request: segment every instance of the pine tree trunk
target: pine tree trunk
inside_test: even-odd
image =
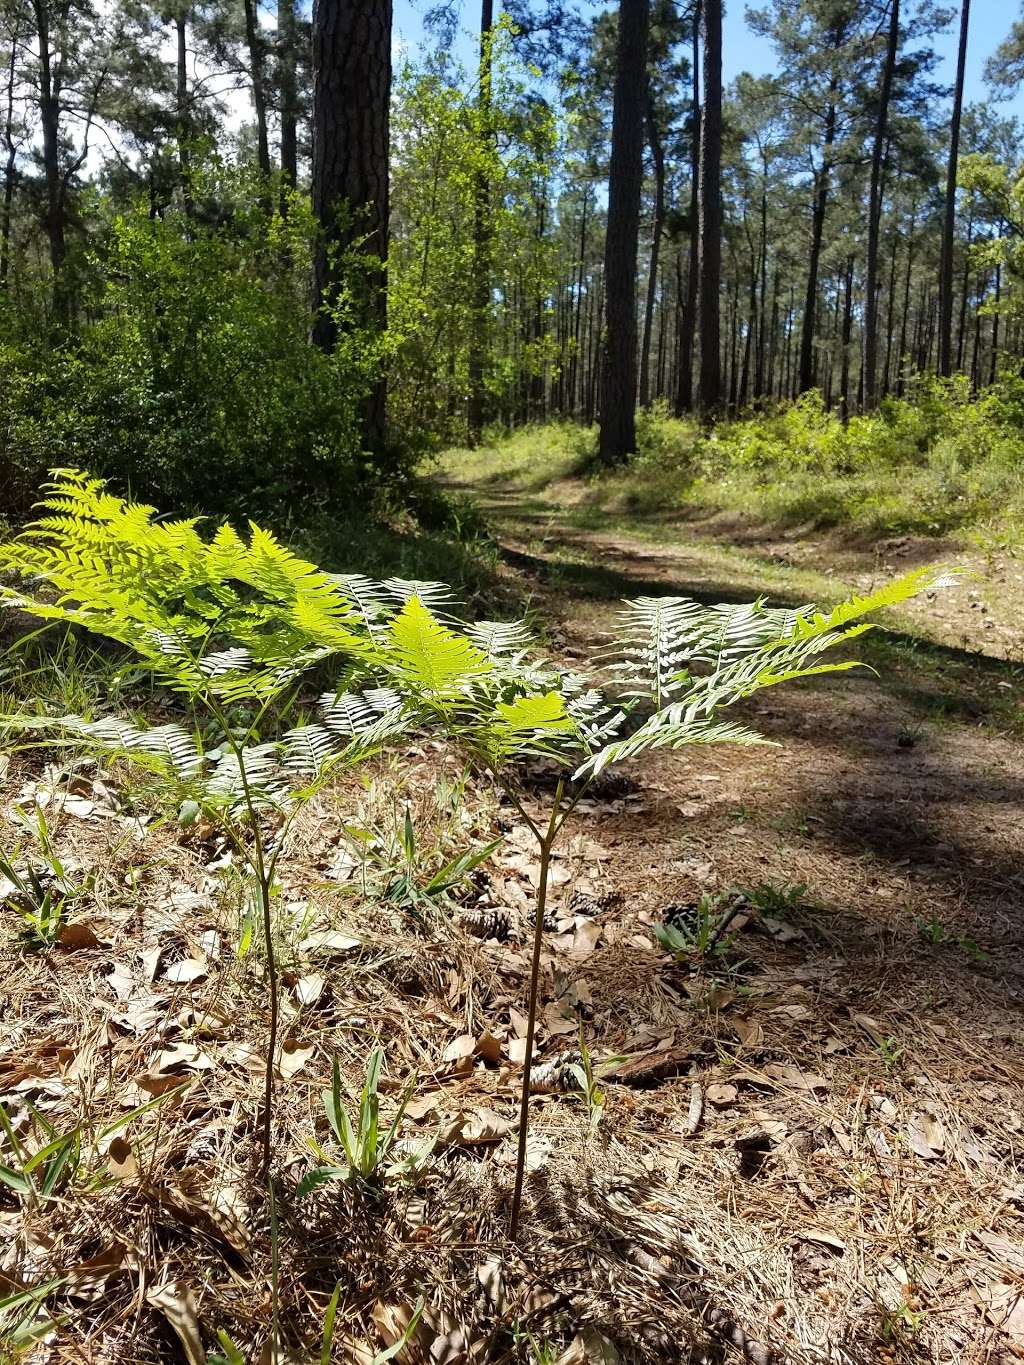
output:
[[[648,19],[648,0],[620,0],[619,9],[605,252],[605,334],[601,370],[599,457],[606,466],[623,461],[636,450],[637,356],[636,284],[640,207],[643,173],[644,101]]]
[[[189,101],[187,70],[187,11],[183,6],[174,17],[176,53],[175,116],[175,134],[178,152],[179,174],[183,195],[186,215],[191,217],[194,210],[191,180],[191,113]]]
[[[16,175],[16,157],[17,149],[14,137],[14,99],[17,64],[17,34],[13,33],[11,40],[11,51],[8,65],[3,142],[5,153],[3,203],[0,215],[0,289],[5,289],[8,282],[10,259],[10,245],[13,203]]]
[[[991,341],[991,352],[989,374],[989,384],[995,384],[997,376],[999,340],[999,314],[998,310],[1002,294],[1002,268],[1001,263],[996,265],[994,300],[996,308],[993,314]],[[1003,222],[1000,218],[997,232],[1001,235],[1003,228]]]
[[[956,371],[963,371],[966,340],[967,318],[969,304],[970,282],[970,250],[973,240],[974,222],[973,205],[968,220],[966,239],[966,248],[962,275],[957,336],[957,350]]]
[[[60,144],[59,135],[60,101],[52,69],[49,0],[33,0],[38,42],[39,105],[46,203],[45,222],[52,275],[52,301],[54,316],[60,322],[68,321],[69,303],[62,276],[66,253],[64,187],[60,170]]]
[[[957,175],[961,118],[969,22],[970,0],[962,0],[957,70],[951,126],[944,207],[942,249],[939,281],[938,358],[938,373],[947,378],[952,372],[953,275]]]
[[[295,187],[297,181],[297,49],[295,0],[277,0],[277,75],[280,105],[280,168],[285,188]]]
[[[878,302],[878,256],[882,205],[881,176],[884,150],[888,144],[888,112],[899,41],[899,0],[890,0],[890,21],[872,154],[869,194],[867,247],[865,281],[863,367],[863,407],[873,409],[877,403]]]
[[[471,290],[472,298],[468,361],[468,401],[467,420],[469,445],[479,444],[486,420],[486,356],[488,344],[491,297],[492,251],[491,228],[490,183],[485,169],[478,166],[474,179],[473,261]],[[478,106],[484,155],[490,144],[491,131],[493,0],[482,0],[480,28]]]
[[[898,358],[897,396],[902,398],[905,390],[905,369],[908,359],[907,346],[914,251],[914,234],[916,223],[917,205],[916,200],[912,206],[907,238],[907,259],[904,285]]]
[[[704,98],[700,145],[699,229],[699,301],[700,369],[698,407],[703,421],[713,417],[723,401],[720,344],[720,295],[722,271],[722,206],[721,183],[722,98],[722,0],[704,0],[702,21]]]
[[[253,105],[256,118],[257,136],[257,161],[261,175],[269,178],[271,171],[267,119],[267,110],[263,42],[260,32],[255,0],[244,0],[244,11]]]
[[[646,102],[646,124],[654,171],[655,193],[648,278],[640,361],[639,400],[641,407],[648,408],[650,401],[650,355],[652,339],[653,318],[656,302],[660,248],[665,216],[665,161],[653,101],[648,83]]]
[[[698,226],[699,206],[701,102],[700,104],[700,31],[702,7],[701,0],[695,0],[693,27],[691,140],[691,181],[689,215],[689,245],[687,287],[684,307],[680,320],[682,333],[680,346],[679,377],[675,407],[676,416],[693,411],[693,356],[699,277]]]
[[[332,311],[344,282],[352,284],[355,325],[376,338],[386,327],[386,267],[389,220],[389,122],[392,10],[391,0],[315,0],[313,11],[313,114],[312,207],[320,231],[314,255],[314,343],[329,353],[338,341],[338,323]],[[363,407],[363,439],[368,450],[381,451],[385,441],[385,380],[375,381]],[[346,258],[358,254],[358,265]]]
[[[831,159],[836,129],[837,114],[834,95],[839,83],[834,75],[830,85],[830,100],[827,109],[822,165],[815,176],[815,189],[812,212],[812,229],[804,313],[800,343],[799,392],[805,392],[815,387],[814,347],[818,293],[818,279],[831,176]]]
[[[854,261],[852,256],[847,259],[845,271],[843,313],[841,340],[841,369],[839,402],[841,418],[844,424],[848,421],[850,410],[850,352],[852,333]]]

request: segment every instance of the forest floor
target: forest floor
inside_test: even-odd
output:
[[[537,851],[508,804],[432,741],[370,764],[319,794],[294,824],[282,860],[276,913],[286,989],[274,1137],[274,1222],[256,1174],[258,1110],[268,1016],[259,945],[246,948],[244,887],[214,829],[161,820],[124,766],[52,765],[36,750],[9,755],[0,810],[2,847],[30,848],[15,807],[44,809],[50,853],[81,888],[54,945],[32,949],[4,922],[0,1100],[26,1149],[46,1132],[77,1135],[73,1174],[52,1200],[0,1186],[0,1301],[31,1286],[25,1327],[41,1340],[14,1358],[38,1362],[379,1362],[413,1365],[610,1365],[617,1362],[1007,1362],[1024,1357],[1024,910],[1021,642],[1017,560],[977,557],[978,576],[916,608],[864,648],[875,670],[764,693],[746,714],[778,747],[661,753],[636,772],[599,783],[574,814],[555,860],[539,1040],[542,1091],[533,1097],[526,1207],[518,1246],[506,1241]],[[582,664],[613,631],[617,599],[647,593],[683,593],[708,600],[833,598],[931,556],[963,560],[952,548],[914,541],[859,547],[720,526],[592,524],[583,483],[527,488],[513,470],[491,480],[474,467],[469,487],[488,507],[511,592],[531,598],[551,650]],[[338,1159],[319,1099],[337,1059],[345,1093],[357,1097],[372,1046],[384,1046],[383,1121],[413,1082],[396,1154],[405,1164],[376,1190],[332,1182],[298,1198],[317,1143]],[[685,925],[699,896],[746,888],[732,943],[703,962],[668,957],[652,934],[672,906]],[[501,833],[503,846],[448,899],[428,892],[433,871]],[[605,1105],[596,1126],[572,1072],[582,1039],[595,1062],[608,1061]],[[540,819],[551,792],[541,768],[528,783],[527,811]],[[340,1285],[332,1354],[319,1346],[334,1286]],[[400,848],[407,800],[417,841],[413,861]]]

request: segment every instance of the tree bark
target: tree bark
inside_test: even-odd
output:
[[[837,78],[833,75],[830,86],[829,103],[827,109],[822,164],[815,176],[815,189],[812,212],[812,229],[804,313],[800,340],[799,391],[804,393],[815,386],[814,347],[820,262],[831,175],[831,157],[835,136],[837,115],[835,97],[838,86]]]
[[[68,298],[63,286],[62,275],[66,252],[64,187],[60,169],[60,142],[59,138],[60,98],[54,78],[51,49],[49,0],[35,0],[33,5],[38,39],[39,103],[46,202],[45,223],[53,281],[52,286],[53,312],[58,321],[66,321],[68,314]]]
[[[636,448],[637,354],[636,285],[640,207],[643,171],[644,100],[649,0],[620,0],[619,9],[605,252],[605,331],[601,373],[599,457],[608,466],[625,460]]]
[[[721,164],[722,114],[722,0],[704,0],[702,21],[704,94],[703,116],[701,122],[699,216],[699,282],[700,372],[698,406],[703,421],[712,417],[722,403],[722,385],[720,342],[720,306],[722,227]]]
[[[267,107],[263,43],[260,31],[255,0],[244,0],[244,10],[247,46],[248,50],[253,103],[256,118],[257,134],[257,160],[260,172],[265,177],[269,177],[271,169],[267,122]]]
[[[665,217],[665,160],[653,100],[648,80],[646,98],[646,124],[654,171],[655,193],[647,291],[640,359],[639,398],[640,406],[646,408],[650,402],[650,356],[654,311],[656,303],[660,249]]]
[[[295,0],[277,0],[277,71],[280,107],[280,167],[285,187],[294,187],[297,181],[297,58]]]
[[[938,357],[938,373],[947,378],[952,372],[953,275],[957,172],[959,153],[959,142],[969,22],[970,0],[962,0],[957,69],[952,116],[945,194],[941,261],[939,282]]]
[[[890,0],[890,19],[872,155],[869,194],[865,289],[863,370],[863,406],[871,410],[877,405],[878,309],[878,256],[882,204],[881,175],[884,150],[888,141],[888,114],[893,78],[899,43],[899,0]]]
[[[313,342],[326,351],[333,351],[338,339],[338,321],[332,311],[344,283],[352,285],[354,324],[376,338],[386,327],[386,268],[389,222],[389,125],[392,0],[315,0],[313,11],[313,106],[312,207],[320,230],[314,256],[314,305]],[[363,438],[368,449],[380,451],[385,443],[385,380],[375,382],[363,408]],[[350,258],[359,257],[357,270]]]
[[[190,218],[193,211],[191,181],[191,113],[189,104],[187,70],[187,10],[183,6],[174,17],[176,50],[175,121],[175,135],[178,149],[179,173],[183,194],[186,213]]]
[[[485,376],[492,288],[492,260],[490,182],[485,167],[478,166],[474,179],[474,204],[472,290],[472,309],[467,366],[469,390],[467,420],[469,442],[472,447],[480,442],[486,419],[486,381]],[[490,148],[491,131],[493,0],[481,0],[478,102],[482,151],[485,157]]]
[[[11,37],[11,49],[7,72],[3,141],[5,153],[3,202],[0,219],[0,290],[7,287],[10,259],[10,240],[14,191],[15,187],[17,146],[14,135],[14,97],[17,67],[18,33],[14,30]]]
[[[699,209],[700,143],[701,112],[700,89],[700,56],[701,0],[695,0],[693,19],[691,166],[691,182],[689,216],[689,245],[687,287],[684,308],[680,320],[682,331],[680,347],[679,376],[675,408],[676,415],[680,416],[693,410],[693,353],[699,279],[698,225]]]

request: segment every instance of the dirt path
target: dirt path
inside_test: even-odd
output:
[[[620,901],[602,920],[601,948],[579,971],[592,1011],[593,1046],[648,1057],[624,1093],[630,1143],[667,1168],[689,1218],[700,1204],[708,1281],[723,1286],[723,1246],[741,1281],[727,1307],[749,1334],[779,1352],[830,1360],[993,1361],[1024,1356],[1024,1184],[1020,1153],[1024,1121],[1024,939],[1021,744],[1012,734],[1021,697],[1016,671],[991,656],[1018,651],[1018,634],[1008,614],[986,630],[977,584],[966,584],[947,603],[921,603],[907,628],[928,617],[933,639],[901,632],[872,649],[877,670],[773,692],[748,709],[748,717],[778,748],[705,750],[663,757],[634,775],[636,788],[588,808],[577,829],[606,850],[605,874]],[[792,578],[759,574],[765,553],[711,543],[697,535],[673,543],[579,526],[552,500],[489,489],[485,494],[507,562],[533,584],[554,624],[554,645],[585,660],[601,632],[611,633],[616,599],[656,592],[738,600],[765,591],[794,601]],[[738,937],[731,963],[702,978],[651,949],[650,928],[670,907],[736,886],[762,888],[763,906]],[[908,542],[892,563],[844,563],[843,581],[859,586],[924,555]],[[810,546],[788,544],[790,558],[810,558]]]

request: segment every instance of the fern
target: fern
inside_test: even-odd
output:
[[[762,600],[738,606],[723,604],[707,607],[691,599],[679,597],[658,598],[644,597],[627,603],[616,619],[616,644],[605,653],[611,662],[610,672],[628,696],[650,699],[658,709],[667,703],[672,696],[685,689],[691,669],[699,665],[713,666],[742,654],[788,631],[799,617],[799,611],[768,608]]]
[[[494,669],[494,663],[466,637],[442,624],[416,597],[412,595],[389,627],[390,667],[396,682],[442,704],[466,697],[468,686],[476,679]]]
[[[722,725],[715,720],[718,712],[764,688],[807,677],[850,670],[862,666],[857,660],[817,662],[819,655],[872,629],[874,623],[859,620],[866,614],[902,603],[920,592],[947,585],[956,577],[950,570],[914,570],[871,594],[854,596],[826,614],[805,607],[796,613],[771,611],[758,602],[746,618],[742,608],[700,608],[679,615],[679,643],[666,653],[676,654],[693,644],[693,657],[707,658],[708,649],[714,651],[719,664],[708,673],[694,678],[686,669],[667,678],[676,695],[627,738],[612,741],[586,759],[573,774],[578,780],[592,777],[610,764],[634,757],[648,749],[711,742],[763,743],[757,735],[741,726]],[[637,602],[638,618],[651,619],[649,598]],[[628,664],[636,658],[635,652],[627,652]],[[655,678],[655,690],[665,694]]]

